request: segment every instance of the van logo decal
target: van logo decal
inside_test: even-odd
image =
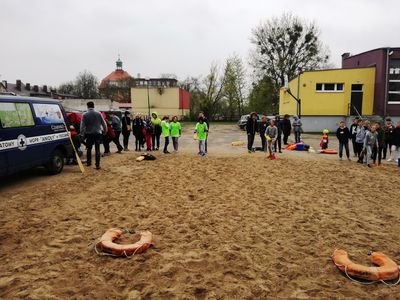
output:
[[[17,148],[22,151],[28,148],[32,145],[45,143],[54,142],[58,140],[64,140],[69,138],[69,133],[64,131],[64,132],[57,133],[46,135],[27,137],[25,135],[21,134],[15,139],[12,140],[0,141],[0,152],[3,150],[15,149]]]
[[[26,137],[22,134],[21,134],[17,137],[17,141],[19,150],[23,151],[24,150],[27,148],[27,141]]]

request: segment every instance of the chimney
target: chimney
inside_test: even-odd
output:
[[[21,80],[16,80],[16,88],[18,91],[22,91],[21,90],[22,83]]]
[[[42,90],[45,94],[46,93],[48,92],[47,89],[47,85],[43,85]]]
[[[39,93],[39,89],[38,85],[34,85],[33,87],[33,91],[37,93],[38,91]]]
[[[25,85],[25,89],[29,91],[31,90],[31,88],[30,83],[26,83]]]
[[[350,53],[348,52],[344,53],[342,55],[342,60],[347,59],[349,56],[350,58]]]

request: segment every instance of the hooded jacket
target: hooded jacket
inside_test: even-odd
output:
[[[247,121],[246,126],[247,135],[248,134],[254,135],[259,131],[258,128],[258,123],[256,118],[255,120],[250,116]]]
[[[158,116],[158,113],[156,112],[152,112],[151,123],[153,124],[154,130],[154,134],[157,135],[161,135],[162,128],[161,127],[161,120]]]

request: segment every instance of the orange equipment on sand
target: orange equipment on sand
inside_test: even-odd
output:
[[[400,267],[392,260],[384,254],[380,252],[372,252],[371,257],[371,262],[379,267],[369,267],[355,263],[350,260],[346,251],[342,249],[335,249],[332,255],[332,258],[336,266],[343,272],[353,281],[357,281],[350,277],[351,276],[366,280],[373,281],[381,281],[385,283],[384,280],[398,280],[394,285],[400,283]]]
[[[321,150],[318,150],[319,153],[328,154],[337,154],[338,152],[337,150],[333,149],[325,149]]]
[[[105,253],[105,255],[118,256],[126,256],[126,257],[143,252],[150,247],[153,243],[153,236],[151,232],[147,231],[140,232],[140,240],[135,243],[131,244],[118,244],[114,242],[121,237],[124,231],[117,228],[111,228],[104,233],[95,247],[97,253],[97,247]]]

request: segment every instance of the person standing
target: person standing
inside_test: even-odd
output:
[[[95,159],[96,169],[100,169],[100,145],[102,134],[107,134],[107,126],[100,112],[94,110],[94,102],[90,100],[87,104],[88,111],[83,114],[80,126],[80,133],[86,137],[87,157],[87,166],[91,166],[91,156],[93,144],[95,147]]]
[[[395,158],[395,154],[396,150],[398,151],[398,155],[397,160],[399,160],[400,158],[400,120],[399,122],[398,120],[397,125],[393,132],[393,137],[391,149],[390,160],[387,161],[393,161]]]
[[[267,121],[266,116],[262,116],[261,119],[261,121],[259,125],[259,132],[261,140],[262,150],[263,151],[265,152],[266,150],[266,138],[265,133],[268,126],[268,125]]]
[[[251,153],[253,152],[253,146],[255,135],[259,130],[258,131],[257,113],[253,112],[252,112],[249,117],[246,124],[246,128],[248,140],[248,146],[247,144],[248,152]]]
[[[295,136],[295,143],[299,143],[301,142],[302,124],[301,120],[300,119],[296,114],[293,118],[294,118],[294,120],[292,124],[293,129]]]
[[[290,135],[292,129],[291,124],[289,117],[289,115],[285,114],[281,124],[283,135],[283,141],[284,145],[288,145],[288,138]]]
[[[123,141],[124,151],[129,151],[128,144],[129,146],[129,138],[131,131],[131,120],[130,113],[129,111],[125,111],[124,115],[121,120],[122,126],[121,130],[122,128]]]
[[[364,142],[364,148],[366,152],[366,153],[364,157],[364,162],[370,169],[371,167],[370,161],[372,156],[372,151],[374,147],[378,147],[378,139],[375,125],[371,126],[370,130],[366,131]]]
[[[164,138],[164,148],[163,152],[164,154],[168,154],[170,153],[168,150],[169,141],[170,133],[170,129],[169,116],[164,116],[162,121],[161,122],[162,134]]]
[[[207,136],[208,127],[203,118],[204,117],[200,117],[199,120],[199,121],[196,125],[194,133],[197,134],[199,145],[199,150],[198,155],[204,156],[206,155],[205,148],[205,143]]]
[[[143,134],[142,132],[144,127],[144,123],[139,114],[136,114],[136,115],[132,122],[132,132],[135,137],[135,151],[141,151],[141,147],[143,142]]]
[[[349,140],[351,137],[351,135],[349,129],[345,126],[345,122],[340,120],[339,127],[336,132],[336,136],[339,142],[339,160],[342,160],[343,152],[343,147],[345,148],[347,159],[350,161]]]
[[[208,119],[205,116],[203,112],[200,112],[199,115],[199,121],[201,117],[202,119],[203,117],[203,122],[206,123],[207,127],[206,137],[205,141],[204,145],[205,143],[205,153],[207,153],[208,149],[208,141],[209,129],[210,127]]]
[[[372,154],[374,166],[376,164],[376,160],[378,157],[378,166],[380,166],[381,165],[382,155],[384,149],[385,141],[385,133],[381,126],[379,122],[375,123],[377,135],[378,142],[378,146],[373,148],[373,154]]]
[[[283,148],[281,146],[282,142],[282,123],[279,115],[275,117],[275,122],[274,122],[276,127],[278,131],[278,135],[277,136],[276,141],[274,144],[274,150],[275,154],[279,149],[279,153],[282,153],[281,149]]]
[[[272,160],[275,159],[275,156],[272,149],[273,145],[275,145],[277,137],[278,137],[278,129],[275,125],[275,121],[271,119],[270,124],[267,128],[265,133],[267,141],[267,146],[269,154],[268,158]]]
[[[359,118],[360,117],[355,117],[353,122],[351,126],[349,131],[351,136],[352,143],[354,155],[356,158],[358,155],[357,150],[356,139],[357,129]]]
[[[152,137],[152,150],[159,150],[160,144],[160,138],[162,131],[161,124],[161,120],[158,116],[157,112],[153,112],[152,115],[151,121],[153,125],[153,129],[154,129]]]
[[[173,144],[174,151],[177,152],[178,150],[178,142],[179,138],[181,135],[181,125],[179,121],[178,123],[178,118],[179,117],[175,116],[172,118],[172,122],[170,124],[170,128],[171,136]]]
[[[105,116],[105,113],[103,117],[106,123],[107,127],[107,134],[103,135],[103,142],[104,152],[102,156],[109,156],[111,155],[110,148],[110,144],[115,138],[115,133],[112,126],[110,121],[108,120],[106,114]]]
[[[146,145],[146,151],[152,151],[152,138],[154,133],[154,129],[153,125],[151,121],[151,117],[150,116],[146,116],[144,122],[144,133]]]
[[[122,125],[121,121],[118,116],[113,113],[110,114],[111,118],[111,124],[115,134],[115,136],[112,140],[117,147],[117,153],[121,154],[123,149],[123,148],[120,143],[120,137],[122,130]]]
[[[393,146],[394,134],[395,127],[394,124],[392,122],[391,118],[387,118],[386,120],[386,124],[383,129],[385,133],[385,144],[383,152],[383,159],[386,159],[387,154],[387,150],[389,147],[389,157],[388,161],[392,161],[390,159],[392,144]]]
[[[363,156],[362,156],[364,140],[365,136],[366,133],[362,123],[362,121],[360,118],[357,123],[356,140],[356,146],[358,161],[356,162],[361,163],[362,163],[362,160]]]

